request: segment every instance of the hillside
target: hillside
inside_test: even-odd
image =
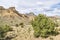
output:
[[[0,6],[0,21],[1,23],[8,24],[8,25],[15,25],[15,24],[19,24],[19,23],[24,22],[25,24],[28,24],[28,22],[30,22],[30,20],[32,20],[34,16],[33,15],[30,15],[31,14],[27,15],[27,14],[22,14],[17,11],[16,10],[15,7],[10,7],[11,8],[5,9],[4,7]],[[30,16],[29,15],[30,15]],[[27,21],[28,20],[28,21]]]
[[[33,29],[29,26],[32,26],[30,24],[31,20],[33,20],[35,16],[36,15],[30,14],[23,14],[18,12],[15,8],[16,7],[11,7],[7,9],[3,8],[5,7],[0,6],[0,25],[9,25],[12,29],[13,27],[13,31],[7,33],[7,37],[9,37],[5,39],[7,40],[11,40],[9,39],[14,38],[13,40],[19,40],[24,38],[26,37],[20,38],[20,36],[24,36],[31,34],[27,31],[29,30]],[[24,24],[24,28],[22,29],[20,25],[18,24],[23,23]],[[26,32],[25,33],[25,34],[22,33]],[[17,37],[17,38],[14,37],[18,36]],[[18,26],[18,27],[17,28],[17,26]],[[27,36],[27,37],[28,37],[29,36]],[[20,39],[17,39],[18,38]],[[28,40],[28,39],[27,38],[27,40]],[[30,28],[31,28],[31,29],[30,29]]]
[[[49,18],[53,20],[55,21],[53,22],[57,22],[57,23],[60,27],[60,16],[54,15],[56,16],[50,16]]]
[[[14,31],[7,32],[6,38],[7,37],[5,40],[50,40],[51,37],[55,40],[60,40],[59,36],[60,38],[60,35],[55,36],[51,36],[47,38],[46,39],[44,38],[38,37],[40,38],[35,38],[33,34],[33,32],[34,32],[31,24],[31,20],[34,20],[34,16],[35,17],[37,16],[31,13],[27,14],[24,14],[20,13],[14,8],[16,7],[11,7],[7,9],[3,8],[5,7],[0,6],[0,25],[3,25],[1,24],[5,25],[6,24],[10,26],[13,30]],[[51,18],[53,21],[54,19],[56,23],[56,19],[58,19],[58,18],[54,16],[55,17],[48,17]],[[23,23],[23,27],[22,28],[21,23]]]

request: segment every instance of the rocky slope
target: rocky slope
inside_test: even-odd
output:
[[[16,11],[15,7],[10,7],[10,8],[6,9],[4,7],[0,6],[0,22],[4,24],[8,24],[8,25],[15,25],[15,24],[18,24],[20,23],[23,22],[23,23],[28,24],[28,22],[30,22],[35,17],[33,15],[30,15],[30,14],[28,15],[27,14],[21,14],[21,13],[19,13],[18,11]],[[27,20],[29,20],[27,21]],[[30,15],[30,16],[29,16]]]

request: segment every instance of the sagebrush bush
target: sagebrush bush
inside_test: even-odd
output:
[[[32,22],[32,26],[34,30],[34,36],[37,37],[41,36],[42,37],[49,37],[47,36],[55,34],[56,35],[55,33],[58,33],[56,32],[55,31],[55,28],[57,24],[52,20],[45,16],[45,15],[40,14],[33,20],[32,20],[31,24]],[[54,32],[54,33],[53,34],[53,32]]]

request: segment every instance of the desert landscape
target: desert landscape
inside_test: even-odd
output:
[[[0,6],[0,27],[1,25],[7,25],[10,26],[13,29],[7,32],[6,32],[6,34],[4,38],[0,38],[0,40],[60,40],[60,34],[57,35],[55,36],[49,36],[48,38],[42,38],[42,37],[38,37],[38,38],[34,37],[34,31],[32,25],[31,25],[31,21],[34,20],[34,19],[37,15],[35,15],[33,12],[31,12],[27,14],[23,14],[18,12],[15,8],[15,7],[10,7],[7,9],[2,6]],[[60,32],[60,16],[58,16],[56,15],[56,16],[47,16],[49,19],[53,20],[55,22],[58,24],[58,27],[56,27],[58,32]],[[3,27],[3,26],[2,27]],[[5,28],[6,29],[6,28]],[[0,29],[1,30],[1,29]],[[1,34],[0,34],[1,35]],[[1,37],[1,36],[0,36]]]

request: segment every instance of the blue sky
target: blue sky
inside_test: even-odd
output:
[[[10,8],[8,7],[15,6],[16,7],[16,11],[17,10],[21,13],[25,13],[34,12],[35,14],[39,14],[40,13],[45,14],[49,16],[56,15],[60,15],[60,0],[0,0],[0,6],[4,6],[6,8]]]

